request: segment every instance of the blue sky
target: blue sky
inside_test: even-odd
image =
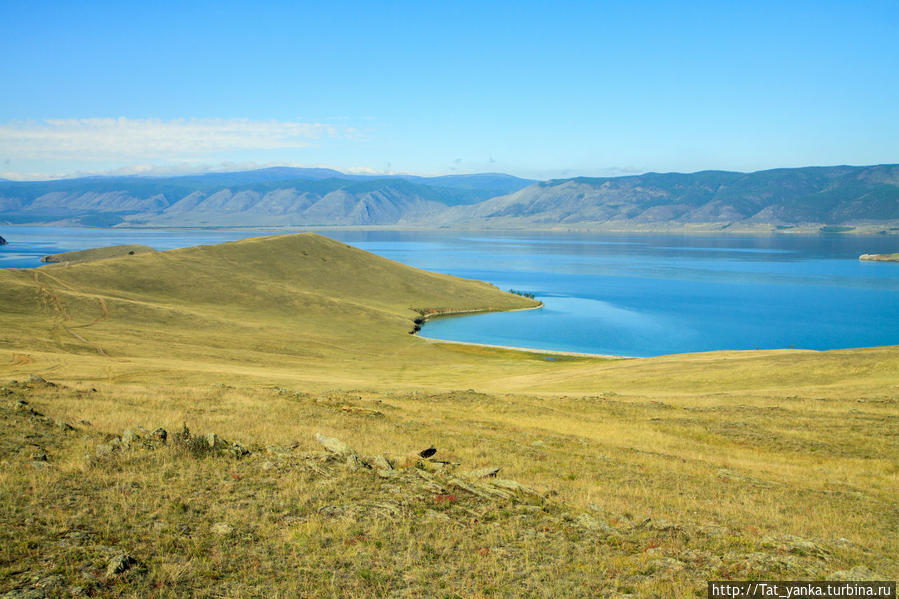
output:
[[[0,17],[0,177],[27,178],[101,172],[175,172],[285,164],[383,172],[441,173],[499,171],[535,178],[713,169],[750,170],[787,166],[899,162],[899,2],[443,2],[235,3],[24,2],[1,0]]]

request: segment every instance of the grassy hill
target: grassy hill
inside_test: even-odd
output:
[[[894,347],[835,351],[722,352],[633,360],[566,357],[435,342],[409,335],[415,320],[432,311],[528,308],[536,303],[482,283],[412,269],[317,235],[303,234],[0,272],[0,463],[0,593],[17,589],[54,596],[78,587],[100,596],[604,596],[681,597],[705,592],[705,579],[899,577],[899,514],[894,495],[899,482],[899,349]],[[353,451],[337,454],[323,450],[316,432],[345,441]],[[165,444],[151,434],[159,426],[169,431]],[[416,453],[432,444],[439,450],[431,459]],[[174,436],[186,422],[193,435]],[[495,478],[476,471],[501,467]]]

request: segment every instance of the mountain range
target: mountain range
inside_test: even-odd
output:
[[[693,173],[649,173],[633,176],[535,181],[497,173],[428,177],[345,174],[335,170],[279,167],[249,171],[166,177],[94,177],[33,182],[0,181],[0,222],[77,224],[91,226],[357,226],[383,225],[488,228],[539,228],[561,226],[637,228],[658,225],[774,226],[871,224],[899,221],[899,164],[865,166],[804,167],[753,172],[705,171]]]

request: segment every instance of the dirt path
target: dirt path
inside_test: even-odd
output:
[[[44,275],[48,279],[78,294],[78,290],[54,277],[34,270],[33,275],[33,280],[40,290],[41,304],[52,306],[57,315],[53,328],[61,328],[74,338],[91,347],[103,356],[109,356],[102,348],[71,329],[89,327],[109,317],[109,312],[104,300],[99,297],[95,297],[99,304],[102,313],[91,322],[81,325],[66,326],[66,322],[71,320],[71,316],[64,306],[57,293],[47,284],[41,281],[40,275]]]

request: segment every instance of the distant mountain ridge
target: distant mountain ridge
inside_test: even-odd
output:
[[[458,224],[473,223],[512,226],[531,226],[551,224],[616,223],[646,224],[655,223],[761,223],[773,225],[794,225],[806,223],[839,224],[898,220],[899,216],[899,165],[880,165],[867,167],[813,167],[740,173],[723,171],[705,171],[689,174],[657,173],[611,178],[578,178],[548,181],[463,209],[453,208],[444,215],[444,221]]]
[[[250,171],[166,177],[98,177],[38,182],[0,181],[0,221],[15,223],[59,222],[100,226],[259,226],[396,225],[489,228],[538,228],[558,226],[615,226],[621,228],[661,225],[765,225],[786,227],[805,224],[840,225],[899,221],[899,164],[790,168],[754,172],[704,171],[693,173],[648,173],[634,176],[595,178],[582,177],[538,182],[495,173],[430,177],[344,174],[334,170],[279,167]]]
[[[0,222],[31,223],[62,221],[97,226],[125,225],[150,226],[323,225],[372,225],[397,224],[428,217],[441,212],[448,206],[475,203],[524,188],[535,181],[497,173],[430,177],[407,175],[390,176],[347,174],[332,169],[276,167],[260,170],[165,177],[96,177],[34,182],[0,181]]]

